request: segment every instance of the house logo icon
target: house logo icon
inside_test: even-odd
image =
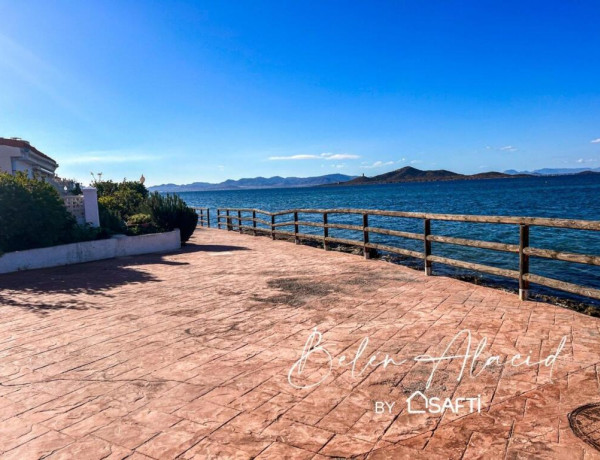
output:
[[[429,401],[425,394],[420,391],[415,391],[412,395],[407,398],[407,407],[408,413],[413,414],[419,414],[426,413],[426,411],[417,409],[415,406],[417,406],[419,401],[420,400],[424,401],[425,405],[425,409],[428,409]]]

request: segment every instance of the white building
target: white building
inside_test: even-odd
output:
[[[53,159],[38,150],[27,141],[17,138],[0,138],[0,171],[7,172],[14,175],[17,171],[25,171],[31,177],[36,176],[42,178],[54,178],[56,169],[58,165]]]

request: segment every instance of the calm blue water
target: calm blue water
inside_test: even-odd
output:
[[[416,183],[348,187],[326,187],[237,191],[199,192],[184,192],[179,195],[190,205],[210,208],[213,221],[217,208],[255,208],[271,211],[299,208],[359,208],[455,214],[504,215],[600,220],[600,175],[588,176],[567,176],[471,181]],[[600,255],[600,232],[581,231],[532,227],[529,245],[536,247]],[[519,227],[511,225],[455,223],[433,221],[431,233],[460,237],[518,244]],[[531,272],[541,275],[600,288],[600,267],[531,258]],[[518,255],[437,243],[433,243],[433,254],[518,270]],[[381,217],[370,217],[370,225],[422,233],[422,220]],[[422,242],[372,234],[371,241],[422,251]],[[330,215],[328,221],[361,225],[360,216],[344,217]],[[358,232],[331,229],[330,236],[357,239],[363,238]],[[305,227],[299,230],[304,233],[321,233],[320,229]],[[434,270],[456,273],[456,269],[450,269],[434,265]],[[300,220],[317,220],[321,217],[304,215]]]

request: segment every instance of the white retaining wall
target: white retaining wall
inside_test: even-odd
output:
[[[181,247],[180,236],[180,231],[177,229],[171,232],[132,236],[116,236],[110,239],[92,241],[28,250],[11,252],[0,256],[0,274],[18,271],[67,265],[123,256],[162,252],[177,250]]]

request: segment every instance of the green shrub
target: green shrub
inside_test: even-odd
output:
[[[69,243],[78,229],[74,218],[66,209],[63,201],[53,186],[43,181],[29,178],[23,173],[18,173],[14,176],[4,173],[0,173],[0,251],[5,252],[29,249]]]
[[[106,228],[100,227],[93,227],[87,223],[84,225],[76,225],[73,229],[70,235],[69,242],[72,243],[95,240],[100,239],[105,239],[110,237],[111,233]]]
[[[105,229],[110,233],[125,234],[127,231],[127,227],[125,223],[118,212],[110,209],[103,205],[99,199],[98,206],[99,212],[100,226]]]
[[[133,235],[139,235],[143,234],[156,233],[161,230],[154,224],[151,215],[142,213],[133,215],[129,218],[127,222],[128,232]]]
[[[195,228],[198,218],[194,210],[190,208],[177,196],[162,196],[156,193],[151,195],[142,183],[135,181],[124,181],[119,183],[108,180],[109,181],[97,181],[93,184],[97,189],[101,226],[114,233],[124,233],[135,235],[180,229],[182,242],[188,241]]]
[[[97,189],[97,195],[99,198],[104,196],[108,196],[113,194],[117,191],[119,184],[114,182],[111,179],[106,181],[94,181],[91,185]]]
[[[133,181],[124,181],[120,183],[116,183],[111,181],[96,181],[93,185],[97,188],[99,204],[111,211],[117,212],[123,221],[127,221],[129,217],[140,212],[140,210],[143,206],[148,195],[148,191],[142,183]]]
[[[152,224],[152,216],[149,214],[140,213],[132,216],[128,219],[127,224],[131,226],[134,225],[145,225]]]
[[[161,195],[157,192],[149,195],[147,202],[148,211],[156,225],[167,232],[179,228],[181,235],[181,240],[184,244],[191,236],[197,226],[198,216],[195,211],[191,208],[177,195]]]
[[[137,213],[144,202],[144,198],[141,194],[129,189],[120,189],[111,195],[98,197],[98,202],[110,210],[118,213],[123,220],[125,220],[130,216]]]

